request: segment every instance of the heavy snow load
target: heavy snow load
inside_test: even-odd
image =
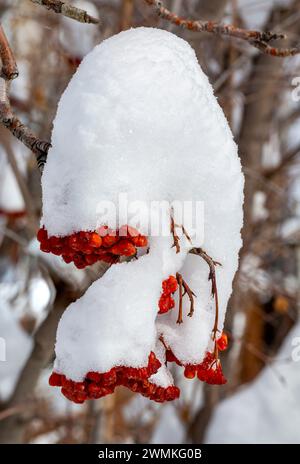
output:
[[[241,244],[240,230],[242,225],[243,179],[237,148],[228,124],[193,50],[187,42],[166,31],[149,28],[136,28],[119,34],[104,41],[84,58],[60,100],[53,128],[52,142],[42,180],[43,196],[43,217],[38,237],[42,251],[52,252],[81,269],[102,260],[112,264],[105,276],[93,284],[83,297],[67,309],[59,325],[56,352],[57,358],[51,384],[60,386],[67,397],[78,402],[112,393],[117,385],[124,385],[157,401],[175,399],[179,394],[164,363],[174,362],[183,367],[185,376],[216,384],[225,383],[218,352],[227,347],[227,336],[222,332],[226,308],[232,289],[232,281],[238,265],[238,254]],[[138,259],[124,264],[124,257]]]

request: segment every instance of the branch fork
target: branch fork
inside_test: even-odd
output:
[[[192,291],[180,273],[177,273],[176,276],[179,288],[179,309],[178,313],[177,324],[179,324],[183,323],[183,298],[186,294],[188,296],[190,303],[190,310],[188,314],[189,317],[192,317],[194,313],[194,297],[196,297],[195,293]]]
[[[300,47],[288,48],[280,48],[269,45],[270,42],[287,38],[283,33],[264,32],[253,30],[249,30],[238,28],[231,24],[223,24],[218,22],[212,21],[194,20],[183,18],[174,13],[164,6],[163,2],[158,0],[144,0],[149,6],[153,6],[160,17],[175,25],[191,31],[204,32],[211,33],[223,37],[228,36],[248,42],[251,45],[258,49],[263,53],[277,57],[284,57],[293,56],[300,53]]]

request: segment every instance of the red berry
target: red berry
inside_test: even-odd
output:
[[[75,251],[79,251],[81,247],[80,243],[78,239],[77,235],[73,234],[68,239],[68,243],[71,249]]]
[[[51,247],[52,248],[61,247],[62,245],[62,239],[59,237],[53,236],[49,238],[49,243]]]
[[[197,368],[193,365],[187,365],[184,370],[184,376],[189,379],[193,379],[195,377]]]
[[[163,314],[167,312],[175,306],[175,302],[173,298],[170,296],[161,295],[159,302],[159,314]]]
[[[47,232],[44,227],[42,228],[40,228],[37,234],[37,240],[40,242],[46,241],[48,239],[48,235]]]
[[[42,242],[40,245],[40,250],[46,253],[50,253],[51,249],[48,242]]]
[[[118,241],[120,242],[110,248],[110,252],[115,255],[126,256],[132,256],[136,254],[136,248],[129,240],[125,239],[120,241]]]
[[[88,372],[86,376],[86,378],[94,382],[99,383],[100,383],[101,379],[101,375],[99,373],[95,372]]]
[[[55,247],[57,248],[52,248],[52,250],[51,250],[54,255],[58,256],[62,255],[63,251],[63,248],[61,247]]]
[[[89,245],[96,248],[100,248],[102,244],[102,238],[96,233],[91,233],[89,240]]]
[[[223,332],[221,336],[217,341],[217,346],[220,351],[223,351],[227,349],[228,345],[228,338],[227,334]]]
[[[62,380],[62,387],[67,390],[69,391],[73,391],[75,382],[71,381],[73,380],[68,379],[65,377],[63,377]]]
[[[162,284],[163,292],[167,294],[171,293],[175,293],[177,291],[178,285],[177,279],[173,276],[169,276],[169,278],[164,281],[163,282]]]
[[[88,265],[92,265],[96,263],[99,259],[99,257],[95,254],[90,254],[85,256],[85,261]]]
[[[81,231],[79,233],[79,241],[83,244],[88,244],[89,242],[90,237],[90,233],[89,232]]]
[[[116,236],[112,235],[106,235],[106,236],[102,238],[102,246],[106,248],[108,248],[116,244],[119,240],[120,239]]]
[[[49,380],[49,385],[54,386],[58,386],[58,387],[62,386],[62,375],[54,372],[50,375]]]
[[[131,242],[137,247],[146,247],[148,245],[148,241],[147,237],[143,236],[144,235],[140,235],[137,237],[132,237]]]

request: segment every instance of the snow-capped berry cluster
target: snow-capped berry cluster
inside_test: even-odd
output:
[[[184,374],[187,379],[193,379],[197,375],[199,380],[209,384],[216,385],[221,385],[226,383],[227,381],[223,374],[221,363],[214,353],[207,352],[205,357],[203,361],[198,365],[189,365],[185,366]]]
[[[158,402],[177,399],[180,392],[174,384],[168,362],[177,362],[187,378],[196,378],[211,384],[225,384],[218,352],[227,347],[226,335],[222,333],[227,304],[232,290],[232,281],[238,265],[238,254],[241,244],[240,230],[242,225],[243,177],[235,143],[226,119],[213,94],[213,89],[199,66],[195,53],[185,41],[165,31],[147,28],[139,28],[123,32],[103,42],[84,58],[61,99],[53,126],[52,143],[42,178],[43,198],[42,228],[38,236],[42,250],[53,253],[81,268],[100,260],[114,263],[101,278],[93,282],[84,295],[66,309],[59,323],[55,348],[56,358],[50,383],[61,387],[64,395],[77,402],[110,394],[119,384]],[[169,237],[160,228],[158,233],[152,233],[152,208],[159,209],[166,198],[169,208],[161,222],[171,221]],[[130,203],[116,220],[102,219],[103,202],[120,210],[120,192],[125,193]],[[175,202],[183,206],[187,201],[193,207],[181,216],[172,208]],[[151,352],[159,362],[152,371],[147,368]],[[132,212],[137,210],[137,202],[143,205],[141,217],[132,219]],[[128,224],[124,235],[116,228],[116,224]],[[204,216],[199,218],[199,202],[204,203]],[[133,234],[129,226],[135,226],[141,233]],[[139,258],[135,260],[121,260],[122,256]]]
[[[47,230],[43,227],[39,229],[37,236],[40,246],[41,251],[48,253],[52,253],[58,256],[62,256],[63,260],[67,263],[73,262],[78,269],[82,269],[99,261],[102,261],[111,264],[116,263],[120,257],[124,256],[128,257],[133,256],[137,253],[137,248],[142,247],[146,247],[148,242],[144,235],[139,234],[137,230],[129,226],[123,226],[118,230],[113,230],[105,226],[101,226],[98,230],[93,232],[85,231],[78,232],[65,237],[52,236],[48,236]]]
[[[180,366],[184,366],[184,376],[188,379],[193,379],[197,376],[198,379],[203,382],[214,385],[224,385],[227,381],[223,373],[222,368],[221,362],[218,355],[218,350],[222,351],[226,349],[228,345],[228,341],[226,333],[223,332],[220,338],[216,341],[215,346],[215,350],[212,352],[207,352],[202,362],[198,364],[190,364],[184,365],[173,353],[170,349],[167,349],[166,354],[166,358],[167,362],[173,362]]]
[[[175,293],[178,287],[178,283],[176,278],[173,276],[169,276],[169,278],[163,281],[162,286],[162,293],[158,303],[159,309],[159,314],[163,314],[168,312],[169,310],[174,308],[175,306],[175,302],[171,295]]]

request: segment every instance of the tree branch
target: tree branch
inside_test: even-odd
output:
[[[36,155],[37,165],[42,173],[46,160],[48,151],[51,145],[50,143],[39,139],[27,126],[23,124],[13,112],[9,101],[8,92],[11,80],[18,76],[18,72],[15,60],[1,24],[0,25],[0,56],[1,60],[0,75],[0,123],[5,127],[19,140]]]
[[[81,9],[71,5],[59,0],[31,0],[33,3],[38,4],[54,12],[75,20],[79,22],[84,23],[99,24],[100,20],[90,15],[85,11]]]
[[[278,57],[283,57],[292,56],[300,53],[300,47],[288,48],[279,48],[269,45],[269,42],[286,38],[285,34],[279,34],[271,32],[262,32],[254,30],[250,30],[242,29],[230,24],[223,24],[218,22],[212,21],[194,20],[183,18],[167,9],[160,0],[145,0],[150,6],[154,6],[159,16],[168,21],[187,30],[212,33],[223,37],[225,36],[243,40],[261,51],[262,53]]]
[[[13,54],[9,46],[8,42],[1,24],[0,25],[0,54],[1,64],[0,77],[6,80],[12,80],[18,76],[18,72],[17,65],[14,58]]]

